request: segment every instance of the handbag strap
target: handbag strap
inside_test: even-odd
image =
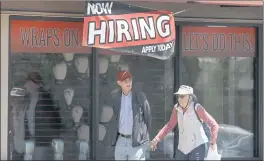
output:
[[[195,102],[194,103],[194,110],[197,118],[201,123],[202,125],[203,123],[203,122],[200,118],[198,114],[196,109],[196,105],[199,103]]]

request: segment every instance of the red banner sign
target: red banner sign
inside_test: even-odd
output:
[[[175,29],[174,14],[167,11],[158,11],[129,5],[118,2],[111,2],[99,1],[97,2],[87,2],[87,7],[86,7],[83,30],[83,41],[82,45],[85,46],[109,49],[117,51],[148,56],[155,57],[161,59],[166,59],[174,53]]]

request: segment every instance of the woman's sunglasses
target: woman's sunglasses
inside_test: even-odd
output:
[[[178,95],[178,98],[182,98],[181,99],[185,97],[187,95]]]

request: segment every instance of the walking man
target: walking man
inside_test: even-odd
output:
[[[149,131],[151,123],[151,113],[148,101],[144,93],[140,91],[136,91],[132,90],[132,76],[127,70],[118,72],[117,77],[117,82],[121,89],[121,90],[112,94],[112,106],[115,113],[113,119],[110,124],[109,129],[109,133],[111,145],[115,147],[115,160],[145,160],[145,152],[147,147],[146,145],[149,141]]]

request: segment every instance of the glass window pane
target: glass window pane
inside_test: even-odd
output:
[[[63,157],[63,160],[77,160],[81,153],[88,158],[89,138],[89,125],[91,96],[90,89],[90,76],[89,72],[90,64],[90,55],[86,54],[60,53],[34,53],[30,54],[26,53],[11,53],[9,58],[10,62],[10,114],[9,118],[10,122],[10,156],[12,160],[23,160],[24,156],[28,157],[32,156],[34,160],[52,160],[57,157],[57,159]]]
[[[197,96],[199,101],[212,116],[213,116],[220,126],[217,141],[219,154],[220,152],[223,158],[241,157],[248,158],[255,157],[253,153],[254,143],[254,133],[253,124],[255,107],[254,104],[254,74],[255,45],[255,28],[248,28],[210,27],[196,27],[188,26],[187,28],[183,27],[183,39],[186,39],[185,45],[186,47],[192,45],[196,47],[195,50],[187,50],[183,48],[182,81],[183,83],[194,87],[194,91]],[[201,39],[191,38],[195,35],[201,36]],[[221,43],[219,37],[222,37]],[[222,50],[220,50],[220,46],[222,46]]]
[[[150,139],[152,140],[158,132],[164,125],[169,120],[173,106],[174,76],[174,66],[173,59],[168,60],[164,61],[153,58],[141,56],[129,55],[124,55],[120,53],[117,53],[112,55],[100,54],[99,62],[100,64],[100,108],[102,116],[101,119],[106,119],[110,113],[105,114],[108,106],[111,110],[111,92],[121,89],[120,88],[117,83],[117,78],[116,78],[118,71],[123,70],[127,70],[131,73],[133,77],[133,81],[132,85],[133,90],[140,91],[144,92],[149,102],[151,110],[152,118],[152,125],[150,131]],[[114,155],[115,147],[106,147],[107,141],[110,137],[109,126],[111,119],[102,121],[99,126],[99,134],[100,132],[100,127],[104,127],[106,130],[106,134],[103,140],[100,141],[100,145],[98,150],[99,154],[98,158],[103,159],[113,159]],[[171,150],[173,151],[173,149],[167,148],[164,142],[160,142],[158,149],[154,152],[147,152],[146,157],[150,159],[161,158],[167,158],[172,157]],[[169,134],[166,143],[173,148],[173,133]],[[106,50],[104,53],[108,53]],[[149,148],[147,146],[147,151]],[[112,114],[116,115],[117,113]],[[101,133],[99,137],[101,137]]]

